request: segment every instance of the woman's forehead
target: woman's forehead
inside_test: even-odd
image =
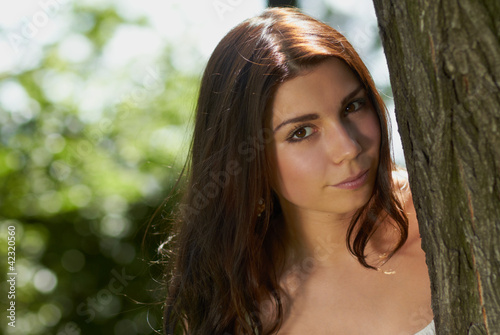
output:
[[[283,115],[288,115],[294,111],[303,112],[313,112],[310,110],[302,110],[300,109],[321,108],[325,105],[329,105],[333,108],[338,107],[345,96],[359,88],[362,84],[351,68],[349,68],[345,62],[336,58],[332,58],[322,62],[314,67],[283,83],[277,89],[273,101],[271,110],[273,124],[279,121]]]

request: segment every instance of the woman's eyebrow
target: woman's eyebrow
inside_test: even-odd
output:
[[[312,114],[307,114],[303,115],[283,121],[283,122],[276,127],[273,132],[275,132],[287,124],[301,122],[315,120],[319,118],[319,114],[310,113]],[[365,88],[363,85],[359,85],[358,87],[344,97],[341,102],[341,105],[344,106],[355,96],[362,90]]]
[[[350,93],[343,98],[341,104],[341,106],[345,106],[349,101],[351,99],[358,94],[361,90],[365,89],[365,88],[361,83],[359,86]]]
[[[307,114],[303,115],[293,118],[289,119],[284,121],[275,128],[273,132],[276,132],[280,128],[288,124],[293,123],[308,121],[315,120],[319,118],[319,115],[314,113],[310,113],[312,114]]]

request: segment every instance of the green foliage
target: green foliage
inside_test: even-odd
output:
[[[148,27],[145,17],[131,23],[120,16],[114,8],[87,8],[74,5],[69,12],[58,14],[72,16],[70,29],[53,42],[46,44],[36,66],[0,74],[0,99],[0,239],[3,246],[7,246],[8,226],[15,226],[16,250],[16,329],[2,324],[4,334],[151,334],[160,327],[162,293],[160,284],[154,280],[160,279],[160,268],[149,264],[158,257],[153,251],[160,242],[148,235],[145,251],[141,249],[141,242],[150,218],[178,177],[189,141],[188,123],[194,104],[198,79],[171,66],[168,45],[151,60],[133,59],[118,69],[109,69],[103,60],[105,49],[120,26]],[[89,46],[88,56],[79,60],[67,58],[61,50],[61,41],[70,36]],[[7,248],[1,247],[1,258],[7,260]],[[13,102],[1,101],[5,95],[12,96]],[[2,278],[2,289],[7,288],[6,278]]]

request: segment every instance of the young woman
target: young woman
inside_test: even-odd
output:
[[[410,191],[405,178],[395,178],[395,168],[390,155],[390,144],[385,107],[366,68],[352,46],[336,30],[293,9],[268,9],[261,15],[243,22],[226,35],[213,52],[205,71],[200,88],[188,173],[189,177],[173,245],[175,263],[169,274],[169,289],[165,310],[164,326],[166,334],[398,334],[433,333],[430,286]]]

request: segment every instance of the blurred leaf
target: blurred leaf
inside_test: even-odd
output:
[[[107,46],[121,27],[148,27],[147,19],[140,18],[132,22],[120,16],[114,7],[95,8],[76,3],[65,15],[72,18],[69,31],[62,32],[58,39],[44,46],[38,66],[29,70],[0,76],[0,220],[2,241],[6,243],[7,226],[16,226],[16,267],[18,274],[16,330],[24,334],[153,334],[148,318],[155,328],[160,328],[158,282],[161,272],[150,268],[149,260],[155,260],[156,254],[144,253],[140,248],[146,225],[177,177],[185,158],[185,148],[189,141],[189,119],[194,106],[198,78],[183,73],[170,64],[170,45],[164,44],[161,51],[145,61],[141,58],[131,58],[121,67],[109,68],[106,64]],[[81,57],[70,48],[77,48],[86,55]],[[13,330],[4,324],[3,332],[7,334]]]

